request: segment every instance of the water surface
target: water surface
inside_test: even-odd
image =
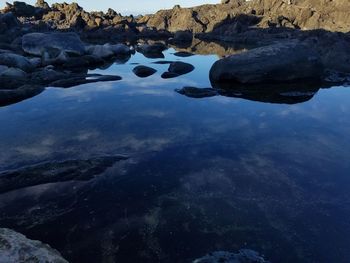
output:
[[[195,65],[195,71],[177,78],[165,80],[160,77],[169,65],[152,64],[159,59],[147,59],[138,53],[125,64],[115,64],[108,68],[92,71],[97,73],[121,75],[122,81],[87,84],[68,89],[49,88],[38,96],[16,104],[0,108],[0,171],[12,170],[42,163],[70,160],[85,160],[102,156],[124,155],[129,159],[118,162],[90,180],[54,182],[14,190],[0,194],[0,227],[8,227],[49,244],[58,250],[71,262],[189,262],[210,252],[219,250],[234,251],[244,248],[254,249],[273,262],[350,262],[350,118],[350,88],[336,87],[314,91],[301,100],[292,93],[288,102],[273,99],[258,92],[249,97],[238,94],[232,97],[220,96],[198,99],[189,98],[174,91],[185,86],[210,87],[208,72],[212,63],[219,58],[215,55],[199,55],[183,58],[173,56],[174,50],[169,49],[164,60],[180,60]],[[143,79],[137,77],[131,72],[136,63],[153,67],[159,71],[153,76]]]

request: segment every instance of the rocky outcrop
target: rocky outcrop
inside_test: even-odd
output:
[[[30,240],[23,235],[12,230],[4,228],[0,228],[0,262],[9,262],[7,263],[15,262],[19,263],[30,262],[45,263],[49,262],[54,263],[68,263],[60,254],[58,251],[43,243],[39,241]]]
[[[323,74],[323,67],[321,63],[319,55],[312,49],[296,41],[291,42],[283,42],[268,46],[254,49],[219,60],[213,65],[210,71],[210,78],[212,82],[225,82],[246,84],[267,83],[274,83],[304,81],[320,81]]]
[[[25,52],[32,55],[41,56],[45,53],[57,52],[59,53],[63,51],[67,53],[72,53],[77,55],[81,55],[85,53],[85,46],[78,35],[74,33],[32,33],[22,36],[22,47]]]

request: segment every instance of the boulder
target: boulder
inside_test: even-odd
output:
[[[1,54],[0,55],[0,65],[4,65],[10,67],[18,68],[24,71],[28,72],[32,70],[33,70],[34,66],[31,62],[30,60],[23,56],[12,53],[3,53]]]
[[[59,252],[52,248],[50,246],[39,241],[30,240],[23,235],[12,230],[4,228],[0,228],[0,262],[35,262],[42,263],[46,262],[63,263],[68,263],[60,254]]]
[[[268,46],[257,48],[238,54],[230,56],[215,62],[210,71],[210,80],[213,82],[225,82],[249,84],[264,83],[275,83],[292,82],[308,80],[315,81],[319,81],[323,74],[323,68],[318,53],[311,48],[304,45],[297,41],[292,41],[288,42],[282,42]]]
[[[40,56],[46,51],[54,49],[77,55],[83,55],[85,52],[85,46],[78,35],[75,33],[61,33],[55,32],[53,33],[31,33],[27,34],[22,37],[22,47],[25,52],[32,55]]]
[[[133,70],[134,74],[139,77],[142,78],[144,78],[152,75],[158,71],[150,67],[139,65],[141,66],[136,66]]]

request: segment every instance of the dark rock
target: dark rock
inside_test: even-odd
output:
[[[101,75],[96,74],[92,75],[86,75],[70,76],[63,79],[58,80],[51,83],[50,86],[54,87],[58,87],[67,88],[76,86],[84,84],[99,82],[112,81],[116,81],[121,80],[121,77],[117,76],[105,75]]]
[[[177,31],[174,35],[173,42],[176,43],[191,43],[193,39],[193,33],[191,31],[187,30],[188,31]]]
[[[136,48],[136,50],[144,55],[145,57],[150,58],[164,58],[164,54],[162,52],[168,48],[163,44],[161,43],[157,43],[152,45],[147,44],[141,45]]]
[[[161,76],[163,79],[167,79],[172,78],[179,77],[180,75],[176,73],[170,72],[164,72]]]
[[[320,61],[319,55],[312,49],[296,41],[292,42],[283,42],[272,45],[250,50],[246,52],[228,57],[217,61],[212,67],[210,71],[210,78],[212,82],[225,82],[230,81],[233,83],[242,83],[246,84],[261,83],[291,82],[309,80],[319,81],[323,73],[323,67]]]
[[[2,23],[6,25],[7,29],[10,29],[19,27],[20,23],[18,19],[16,17],[12,12],[8,12],[10,13],[0,14],[0,24],[2,24]]]
[[[14,1],[12,5],[7,3],[6,11],[8,12],[12,12],[15,16],[20,17],[33,17],[37,15],[38,13],[38,9],[33,6],[29,5],[24,2]]]
[[[19,88],[11,90],[4,90],[0,89],[0,107],[11,105],[33,97],[39,94],[45,90],[42,86],[28,85],[24,85]],[[1,177],[0,180],[1,181]]]
[[[177,92],[182,95],[184,95],[191,98],[203,98],[216,96],[219,94],[218,91],[212,88],[206,88],[188,87],[184,87],[181,89],[174,90]]]
[[[158,71],[150,67],[139,65],[141,66],[136,66],[133,70],[134,74],[139,77],[142,78],[144,78],[152,75]]]
[[[170,73],[174,73],[180,75],[186,74],[192,72],[194,70],[194,66],[188,63],[182,62],[174,62],[172,63],[171,63],[168,69],[168,70]]]
[[[9,67],[19,68],[20,69],[27,72],[31,71],[34,67],[32,63],[27,58],[20,55],[15,54],[11,53],[3,53],[1,54],[0,55],[0,65],[5,65]]]
[[[71,53],[78,55],[83,55],[85,52],[85,46],[78,35],[74,33],[61,33],[55,32],[53,33],[31,33],[27,34],[22,37],[22,46],[23,50],[29,54],[33,55],[40,56],[45,52],[51,50],[49,49],[54,49]]]
[[[193,54],[188,52],[182,51],[181,52],[177,52],[173,54],[176,56],[181,57],[189,57],[195,55]]]
[[[70,160],[59,162],[50,162],[22,168],[18,170],[4,172],[0,174],[0,193],[6,192],[31,186],[49,183],[72,181],[86,181],[91,179],[95,176],[102,174],[106,170],[117,162],[128,159],[124,156],[105,156],[103,157],[99,157],[86,160]]]
[[[174,62],[175,61],[171,61],[162,60],[153,62],[151,63],[155,64],[162,64],[160,65],[165,64],[170,64]]]

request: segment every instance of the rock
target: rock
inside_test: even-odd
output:
[[[170,64],[174,62],[175,61],[171,61],[162,60],[153,62],[151,63],[155,64],[160,64],[161,65],[166,64]]]
[[[174,90],[178,93],[182,95],[184,95],[191,98],[203,98],[216,96],[219,94],[218,91],[212,88],[206,88],[188,87],[184,87],[181,89]]]
[[[20,69],[24,71],[28,72],[34,69],[34,66],[26,57],[12,53],[3,53],[1,54],[0,55],[0,65],[5,65],[9,67],[19,68]]]
[[[158,71],[150,67],[139,65],[141,66],[136,66],[133,70],[134,74],[139,77],[142,78],[148,77],[152,75]]]
[[[123,44],[119,44],[113,45],[106,43],[108,44],[101,45],[97,45],[91,46],[87,48],[87,53],[94,56],[101,58],[107,58],[115,56],[120,56],[129,55],[131,52],[129,47]]]
[[[0,262],[9,262],[7,263],[15,262],[19,263],[24,262],[30,262],[45,263],[49,262],[56,263],[68,263],[60,254],[58,251],[50,247],[50,246],[39,241],[30,240],[23,235],[12,230],[4,228],[0,228]]]
[[[249,84],[260,83],[277,83],[301,81],[310,80],[315,81],[319,81],[323,73],[323,67],[320,61],[319,55],[312,49],[296,41],[290,42],[283,42],[272,45],[254,49],[235,55],[233,55],[215,62],[210,71],[210,78],[212,82],[225,82]]]
[[[36,5],[35,3],[35,7],[36,7],[46,10],[50,10],[50,7],[48,3],[43,0],[37,0]]]
[[[11,67],[9,69],[6,65],[7,69],[5,71],[3,67],[2,70],[3,68],[2,72],[0,69],[0,75],[1,77],[14,78],[20,78],[18,79],[25,78],[27,76],[26,72],[20,69]]]
[[[193,39],[193,33],[191,31],[187,30],[188,31],[177,31],[174,35],[174,39],[173,37],[172,42],[177,43],[191,43]]]
[[[33,6],[29,5],[24,2],[16,1],[15,0],[11,6],[11,4],[7,4],[6,12],[12,12],[15,16],[20,17],[33,17],[37,15],[38,14],[38,10]]]
[[[42,86],[28,85],[24,85],[16,89],[10,90],[4,90],[0,89],[0,107],[6,106],[17,103],[24,100],[31,98],[39,94],[45,90]],[[0,260],[1,258],[1,252],[0,254]],[[0,262],[2,262],[1,259]]]
[[[171,63],[168,69],[168,70],[170,73],[174,73],[180,75],[186,74],[192,72],[194,70],[194,66],[188,63],[182,62],[174,62],[172,63]]]
[[[20,22],[19,21],[16,17],[12,12],[8,12],[10,13],[0,14],[0,24],[5,24],[8,30],[9,29],[16,28],[20,26]]]
[[[177,77],[181,76],[179,74],[171,72],[165,72],[160,76],[164,79],[168,79]]]
[[[116,162],[128,159],[126,156],[103,156],[101,157],[93,158],[85,160],[70,160],[59,162],[50,162],[22,168],[17,170],[4,172],[0,174],[0,193],[8,192],[9,191],[42,184],[76,180],[74,181],[87,181],[93,178],[93,177],[101,174],[110,167],[112,167]]]
[[[162,52],[168,48],[163,44],[161,43],[157,43],[152,45],[148,44],[144,44],[137,47],[136,50],[144,55],[145,57],[150,58],[164,58],[164,54]]]
[[[110,81],[116,81],[121,80],[121,77],[117,76],[107,75],[103,75],[96,74],[92,75],[82,75],[66,77],[65,79],[61,79],[53,82],[49,85],[53,87],[58,87],[67,88],[76,86],[84,84],[99,82]]]
[[[195,55],[193,54],[188,52],[182,51],[181,52],[177,52],[173,54],[176,56],[181,57],[189,57]]]
[[[22,47],[25,52],[32,55],[40,56],[46,51],[54,49],[70,53],[77,55],[83,55],[85,52],[85,46],[78,35],[74,33],[61,33],[56,32],[52,33],[31,33],[27,34],[22,37]]]
[[[58,80],[62,79],[66,79],[68,74],[61,72],[48,68],[44,68],[31,74],[31,78],[34,83],[43,84],[45,85]]]
[[[268,263],[268,261],[267,261],[256,252],[252,250],[247,249],[243,249],[238,252],[239,253],[234,253],[222,251],[213,252],[208,255],[203,257],[199,259],[194,260],[193,263]]]

